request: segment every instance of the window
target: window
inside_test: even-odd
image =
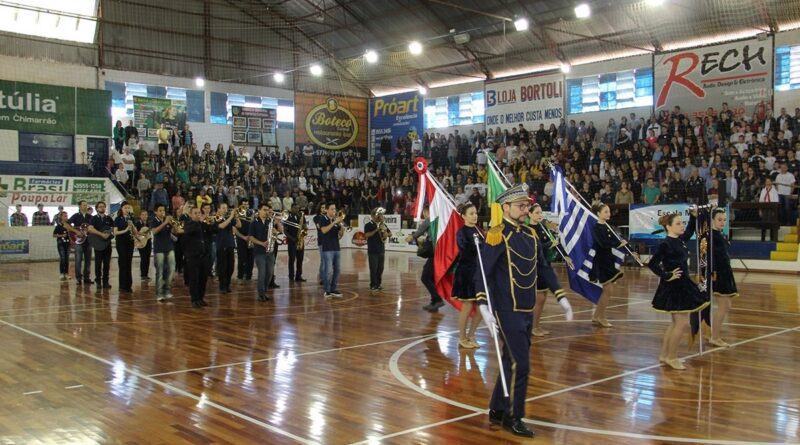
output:
[[[424,116],[425,128],[443,128],[447,127],[483,123],[485,118],[484,107],[484,94],[483,91],[458,95],[424,100]]]
[[[643,68],[634,70],[590,76],[567,80],[567,100],[568,114],[615,110],[634,107],[651,106],[653,102],[653,72],[651,68]]]
[[[231,106],[238,106],[254,108],[276,109],[277,114],[278,128],[294,129],[294,105],[292,100],[279,99],[268,97],[248,96],[237,94],[232,94],[211,92],[211,111],[210,122],[216,124],[232,124]]]
[[[205,122],[205,104],[204,90],[192,90],[181,88],[149,85],[134,83],[127,83],[106,81],[106,89],[112,92],[112,122],[119,120],[126,126],[128,121],[133,119],[133,96],[156,98],[164,98],[174,100],[181,100],[186,102],[187,122]]]
[[[780,47],[776,48],[775,61],[775,91],[788,91],[800,88],[800,46],[793,46],[791,47]]]
[[[85,43],[94,43],[97,24],[97,0],[26,0],[0,5],[0,31],[29,35],[40,37]]]

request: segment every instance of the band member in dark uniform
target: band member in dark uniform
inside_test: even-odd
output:
[[[217,271],[219,282],[219,291],[224,294],[232,291],[230,287],[234,264],[234,251],[235,243],[233,231],[234,227],[241,228],[241,223],[237,215],[236,211],[229,211],[227,203],[221,203],[218,208],[215,222],[217,257]]]
[[[530,367],[531,334],[533,326],[533,311],[536,299],[538,240],[534,230],[524,223],[531,205],[525,183],[509,188],[499,196],[496,201],[502,205],[503,221],[489,230],[481,250],[483,269],[486,279],[485,285],[479,267],[475,275],[475,289],[479,300],[486,299],[487,286],[494,314],[481,310],[492,333],[496,322],[503,345],[503,371],[508,384],[509,398],[504,397],[501,378],[498,376],[490,404],[489,421],[494,424],[499,424],[516,435],[533,438],[534,434],[521,420],[525,415],[525,403]]]
[[[324,265],[323,256],[324,248],[320,240],[319,236],[322,222],[325,217],[326,210],[326,206],[324,202],[320,204],[318,213],[314,216],[313,221],[315,225],[317,231],[318,249],[320,258],[320,262],[318,270],[318,284],[323,285],[324,283],[323,278],[323,269]]]
[[[190,210],[189,215],[190,219],[184,226],[182,239],[185,261],[185,273],[188,278],[192,308],[201,308],[208,305],[204,299],[211,265],[209,238],[206,233],[210,230],[201,220],[201,210],[195,207]]]
[[[297,204],[292,204],[289,218],[287,220],[288,224],[284,224],[284,233],[287,239],[288,261],[289,281],[303,282],[307,281],[302,278],[304,253],[304,247],[302,244],[298,245],[298,241],[301,237],[300,233],[301,231],[300,227],[304,224],[305,217],[300,215]],[[305,240],[300,240],[301,243]]]
[[[540,321],[547,296],[548,290],[553,293],[558,302],[565,311],[568,320],[572,320],[573,316],[571,306],[552,266],[547,255],[550,249],[554,249],[558,242],[557,238],[551,239],[544,224],[546,224],[540,204],[533,204],[529,212],[529,223],[537,233],[540,248],[538,259],[537,299],[534,311],[534,321],[533,336],[547,336],[549,332],[541,327]],[[568,266],[573,267],[570,257],[565,257]]]
[[[166,207],[162,204],[156,204],[154,208],[154,215],[149,224],[152,234],[155,274],[156,298],[160,303],[173,297],[171,290],[172,277],[175,272],[175,238],[173,232],[179,235],[182,233],[174,224],[173,216],[166,214]]]
[[[210,250],[210,268],[208,272],[208,277],[214,277],[216,273],[216,232],[213,228],[215,215],[210,204],[204,203],[201,207],[201,222],[204,226],[204,230],[203,232],[206,237],[206,244]]]
[[[592,318],[592,324],[607,328],[614,326],[607,320],[606,311],[612,291],[612,285],[624,276],[621,270],[616,268],[616,262],[612,248],[621,249],[628,243],[624,240],[620,241],[614,234],[608,223],[611,217],[610,208],[604,204],[593,206],[592,210],[597,216],[598,220],[593,229],[593,247],[595,254],[590,278],[603,286],[603,292],[596,305]]]
[[[476,226],[478,219],[478,215],[474,204],[468,202],[460,207],[459,211],[464,221],[464,226],[459,229],[456,239],[459,250],[458,264],[455,274],[452,294],[453,298],[461,301],[462,305],[459,315],[459,346],[468,349],[478,348],[480,345],[475,338],[475,333],[480,323],[480,319],[473,310],[473,305],[477,299],[474,283],[475,274],[478,269],[477,249],[474,240],[474,235],[479,234],[479,230]]]
[[[370,275],[370,291],[376,292],[382,290],[382,275],[384,270],[385,256],[385,240],[384,235],[381,231],[381,226],[383,223],[383,215],[385,211],[383,208],[372,209],[371,218],[364,226],[364,233],[367,239],[368,260]]]
[[[111,245],[109,241],[102,250],[95,249],[95,281],[97,288],[110,289],[109,278],[110,264],[112,252]],[[105,214],[106,208],[106,203],[102,201],[96,203],[97,214],[92,219],[91,226],[88,227],[89,234],[101,237],[110,241],[112,234],[112,229],[114,226],[114,221],[110,216]]]
[[[717,208],[712,211],[712,252],[713,282],[712,289],[717,305],[712,312],[712,336],[708,343],[720,347],[729,347],[730,345],[721,338],[721,327],[732,306],[732,299],[739,296],[731,265],[731,260],[729,252],[730,244],[722,232],[726,224],[726,211],[722,208]]]
[[[90,277],[90,271],[92,256],[92,249],[86,239],[88,226],[91,225],[92,216],[88,213],[88,203],[84,200],[79,201],[79,212],[73,215],[69,219],[69,225],[64,227],[75,236],[75,277],[78,283],[92,284],[93,282]]]
[[[688,262],[690,253],[684,241],[691,237],[691,233],[686,233],[685,226],[679,214],[665,214],[659,220],[659,224],[665,228],[667,235],[665,241],[660,244],[657,251],[652,257],[648,264],[649,269],[661,278],[652,302],[653,309],[663,312],[669,312],[672,318],[672,322],[665,333],[659,360],[676,370],[682,370],[686,369],[682,362],[677,358],[677,351],[681,338],[689,324],[689,314],[704,309],[709,303],[689,275]],[[690,220],[690,226],[695,221]]]
[[[184,273],[185,257],[182,248],[182,241],[183,233],[174,235],[173,239],[174,245],[174,253],[176,264],[176,272],[182,274],[184,283],[188,288],[189,284],[188,276]],[[178,218],[178,224],[182,224],[184,225],[190,221],[190,211],[196,205],[186,202]],[[201,219],[202,217],[202,211],[201,213]]]
[[[148,220],[149,216],[147,210],[142,210],[139,215],[139,218],[134,221],[134,225],[141,235],[149,237],[148,238],[147,242],[143,248],[139,248],[138,250],[140,257],[140,277],[141,281],[150,281],[149,273],[152,250],[152,236],[148,233],[143,233],[143,229],[147,226],[149,232]]]
[[[326,206],[326,213],[320,220],[320,230],[318,234],[319,241],[322,248],[321,259],[324,263],[322,275],[325,291],[323,295],[326,299],[331,298],[342,298],[343,294],[338,289],[338,280],[340,272],[340,246],[339,241],[342,237],[345,229],[343,225],[343,221],[346,216],[342,213],[337,213],[335,203],[329,202]]]
[[[56,241],[57,248],[59,255],[59,265],[60,279],[63,281],[68,279],[68,272],[70,241],[69,233],[70,233],[66,227],[69,225],[67,213],[62,211],[55,215],[55,225],[53,233],[53,237]]]
[[[252,279],[253,267],[253,251],[249,244],[248,237],[249,231],[249,227],[254,217],[249,208],[250,204],[248,198],[241,198],[239,201],[239,211],[245,214],[244,218],[240,218],[240,226],[234,226],[234,232],[236,239],[237,261],[237,278],[241,280],[248,280]]]
[[[271,244],[275,242],[274,237],[281,231],[273,222],[273,213],[269,203],[265,202],[260,204],[257,218],[250,224],[249,239],[254,246],[253,250],[255,263],[258,270],[258,281],[257,285],[258,301],[264,302],[270,298],[267,296],[268,284],[274,272],[275,258],[272,254],[273,250]]]
[[[119,292],[132,292],[132,264],[134,245],[134,236],[138,236],[138,232],[135,228],[131,215],[132,207],[128,202],[122,202],[119,213],[114,222],[114,226],[113,233],[115,237],[118,256],[119,282]]]

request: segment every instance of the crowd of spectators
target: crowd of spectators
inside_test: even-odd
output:
[[[547,207],[554,187],[548,176],[548,160],[558,161],[573,184],[588,202],[627,204],[685,202],[703,204],[724,197],[726,201],[780,202],[782,223],[793,224],[795,216],[797,178],[800,173],[800,107],[791,116],[782,108],[779,114],[747,115],[724,104],[719,110],[709,108],[702,118],[682,112],[679,106],[648,117],[630,115],[610,120],[603,130],[590,123],[561,120],[560,124],[528,129],[522,125],[509,131],[498,128],[445,135],[433,132],[425,133],[418,142],[402,138],[394,147],[385,140],[373,157],[359,159],[356,155],[321,151],[309,143],[288,147],[256,147],[254,153],[242,147],[196,143],[188,125],[181,131],[164,129],[157,147],[149,149],[129,131],[115,130],[121,141],[112,152],[111,169],[117,180],[141,200],[142,208],[151,209],[160,202],[175,212],[185,201],[237,204],[240,198],[248,198],[253,206],[266,199],[277,209],[288,210],[293,203],[313,214],[317,203],[334,202],[351,217],[379,206],[409,219],[418,181],[410,163],[415,155],[428,156],[434,174],[458,202],[471,201],[483,217],[490,213],[484,198],[488,155],[493,157],[511,183],[528,182],[532,198]]]

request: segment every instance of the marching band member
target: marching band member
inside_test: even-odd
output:
[[[475,333],[480,322],[480,318],[476,316],[476,311],[473,311],[473,304],[477,299],[474,283],[474,279],[478,266],[477,250],[473,237],[480,232],[476,226],[478,219],[477,211],[474,205],[468,202],[460,207],[459,211],[464,221],[464,226],[459,229],[456,239],[459,252],[458,263],[454,279],[452,294],[453,298],[461,301],[462,306],[459,315],[459,346],[468,349],[479,348],[480,344],[475,340]]]
[[[115,225],[114,221],[110,216],[106,215],[106,203],[102,201],[98,201],[95,206],[97,213],[91,220],[91,225],[87,228],[89,234],[102,238],[107,241],[105,247],[100,250],[95,249],[95,281],[97,288],[110,289],[109,278],[110,264],[112,251],[110,241],[112,234],[112,229]]]
[[[92,248],[86,240],[88,227],[91,223],[92,216],[88,211],[88,203],[84,200],[79,201],[79,211],[70,217],[68,221],[70,224],[64,227],[76,237],[75,246],[75,278],[79,284],[92,284],[93,282],[90,277],[90,272],[92,257]]]
[[[550,237],[545,226],[544,216],[540,204],[533,204],[529,211],[529,222],[536,232],[539,240],[540,249],[538,259],[537,297],[534,312],[534,322],[533,335],[538,337],[548,335],[549,331],[542,328],[540,322],[544,306],[546,302],[548,290],[553,293],[557,301],[565,311],[568,320],[572,320],[572,308],[553,268],[547,257],[547,252],[555,247],[559,239]],[[573,267],[569,257],[565,257],[565,261],[569,267]]]
[[[135,227],[131,218],[132,206],[127,202],[122,202],[119,213],[114,222],[113,234],[116,240],[116,247],[118,255],[119,281],[119,292],[132,292],[132,264],[134,245],[134,236],[138,236],[138,232]]]
[[[481,309],[488,326],[494,326],[496,321],[503,344],[503,371],[509,386],[509,398],[505,398],[500,376],[498,376],[490,403],[489,419],[492,424],[500,424],[515,435],[532,438],[535,434],[521,421],[524,416],[530,366],[530,352],[537,279],[538,241],[534,229],[524,224],[530,205],[526,183],[510,187],[495,200],[502,205],[503,221],[489,230],[481,250],[483,271],[486,281],[485,285],[479,269],[475,276],[475,289],[479,300],[486,300],[488,291],[492,303],[493,315]]]
[[[155,205],[154,210],[154,215],[149,224],[153,237],[153,249],[154,257],[156,296],[157,300],[161,302],[172,298],[171,287],[172,278],[176,268],[176,259],[175,246],[172,233],[174,231],[181,233],[174,225],[173,219],[171,215],[166,215],[166,209],[165,205],[160,203]]]
[[[152,238],[148,232],[148,239],[144,247],[138,249],[140,257],[140,281],[150,281],[149,273],[151,256],[152,256]],[[149,222],[148,224],[149,215],[146,210],[141,210],[138,219],[134,221],[134,225],[139,232],[141,234],[146,226],[149,231]]]
[[[603,288],[601,296],[596,305],[592,318],[592,324],[598,325],[605,328],[609,328],[613,326],[607,319],[606,312],[610,297],[612,285],[625,275],[621,270],[617,269],[612,248],[620,249],[627,245],[627,241],[618,239],[608,224],[611,217],[610,208],[604,204],[599,204],[592,207],[592,212],[597,216],[598,220],[593,229],[593,248],[595,252],[592,270],[590,274],[591,279],[598,282]]]
[[[698,287],[691,279],[689,274],[688,261],[690,253],[685,243],[687,239],[691,237],[691,233],[686,233],[685,225],[679,214],[674,213],[661,216],[659,223],[667,231],[667,237],[659,246],[657,252],[653,255],[648,264],[649,269],[661,278],[652,302],[653,309],[671,314],[672,322],[665,333],[659,358],[660,361],[677,370],[687,369],[677,357],[677,348],[689,322],[689,314],[704,309],[708,304]]]
[[[215,222],[217,258],[217,273],[219,281],[219,287],[220,293],[226,294],[232,292],[230,287],[234,266],[234,253],[235,241],[233,228],[241,229],[241,222],[237,215],[236,210],[228,212],[228,204],[223,202],[219,205]]]
[[[290,215],[284,228],[285,235],[287,240],[289,281],[303,282],[307,281],[302,276],[303,269],[304,249],[304,243],[305,235],[300,233],[305,229],[301,229],[305,223],[305,217],[298,210],[298,205],[294,202],[291,206]]]
[[[248,280],[252,279],[253,267],[253,251],[249,244],[248,237],[250,225],[253,219],[250,209],[249,199],[245,198],[239,198],[239,211],[246,216],[240,219],[240,226],[234,226],[234,233],[236,237],[237,263],[237,278],[241,280]]]
[[[59,254],[59,265],[60,279],[63,281],[68,279],[69,251],[71,242],[68,229],[66,228],[69,224],[67,213],[62,211],[57,214],[55,218],[56,222],[53,232],[53,236],[56,240],[57,249]]]
[[[268,285],[274,273],[275,259],[272,253],[272,245],[275,241],[276,234],[281,232],[282,228],[281,226],[273,222],[273,213],[269,202],[264,202],[260,204],[257,218],[250,224],[249,237],[250,242],[254,245],[254,261],[258,271],[257,289],[258,295],[258,301],[264,302],[270,299],[267,295]]]
[[[323,256],[323,246],[320,240],[319,235],[321,232],[321,223],[325,217],[326,211],[326,205],[323,201],[320,205],[318,213],[314,216],[313,221],[315,225],[317,232],[318,249],[320,258],[320,261],[318,273],[318,280],[319,285],[324,285],[323,276],[323,269],[324,265]]]
[[[200,209],[195,207],[191,209],[189,214],[190,220],[184,224],[182,240],[185,259],[185,273],[188,277],[192,308],[201,308],[209,305],[204,300],[211,265],[209,235],[211,229],[209,225],[203,223]]]
[[[340,248],[339,241],[344,233],[344,228],[342,225],[345,215],[341,212],[337,214],[335,203],[328,203],[326,207],[326,213],[320,221],[320,229],[318,236],[322,252],[321,256],[323,263],[322,279],[324,284],[324,298],[340,298],[344,295],[339,291],[337,287],[340,270]]]
[[[375,292],[382,290],[382,276],[384,268],[385,258],[385,239],[381,227],[384,223],[383,218],[385,211],[383,208],[377,208],[372,210],[370,215],[371,219],[364,225],[364,232],[367,239],[367,244],[368,262],[370,274],[370,291]]]

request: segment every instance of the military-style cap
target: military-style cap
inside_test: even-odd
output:
[[[523,201],[530,201],[528,193],[528,187],[526,183],[522,183],[514,186],[508,189],[497,197],[496,202],[502,204]]]

